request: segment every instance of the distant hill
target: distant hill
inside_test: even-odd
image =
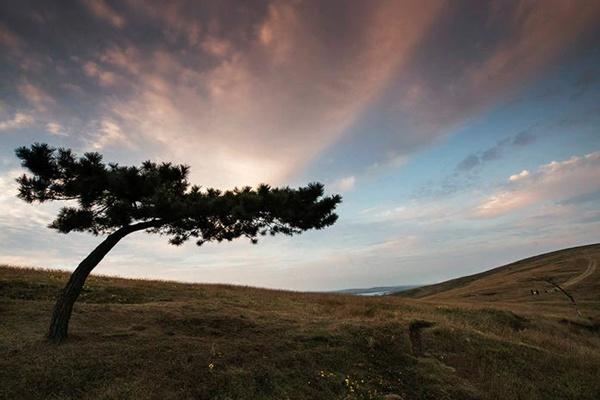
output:
[[[411,289],[417,288],[419,285],[406,285],[402,286],[385,286],[381,287],[361,288],[356,288],[346,289],[335,291],[335,293],[341,293],[358,295],[369,296],[385,295],[397,293]]]
[[[571,293],[579,301],[600,301],[600,243],[584,246],[571,248],[552,252],[528,258],[480,273],[451,280],[440,283],[412,289],[396,294],[401,296],[434,301],[457,301],[494,303],[495,302],[540,302],[565,301],[563,295],[555,290],[552,285],[544,281],[549,278]],[[536,291],[540,294],[531,294]]]

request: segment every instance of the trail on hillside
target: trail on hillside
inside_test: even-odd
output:
[[[562,286],[564,287],[568,287],[578,283],[591,275],[596,271],[596,261],[590,258],[589,263],[587,268],[583,273],[572,278],[566,281]]]

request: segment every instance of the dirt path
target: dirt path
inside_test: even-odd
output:
[[[596,260],[589,259],[589,263],[587,268],[583,273],[572,278],[566,281],[562,286],[563,287],[568,287],[573,285],[581,281],[591,275],[596,271]]]

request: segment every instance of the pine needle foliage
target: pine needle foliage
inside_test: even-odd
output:
[[[30,174],[18,177],[19,197],[29,203],[63,200],[67,202],[49,227],[63,233],[74,231],[90,232],[95,235],[112,233],[121,228],[142,223],[148,232],[167,235],[171,244],[179,245],[192,238],[198,246],[211,241],[229,241],[243,236],[256,243],[259,236],[280,234],[293,235],[311,229],[321,229],[334,224],[338,217],[334,211],[341,200],[340,195],[324,196],[324,186],[317,182],[295,189],[288,187],[274,188],[264,183],[255,188],[245,187],[224,191],[192,185],[188,182],[189,166],[147,161],[140,166],[124,166],[114,163],[104,164],[102,154],[91,152],[78,156],[69,149],[54,148],[46,144],[35,143],[29,147],[19,147],[15,153]]]

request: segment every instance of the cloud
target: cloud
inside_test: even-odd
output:
[[[471,154],[466,157],[457,165],[456,169],[463,171],[467,171],[472,169],[480,165],[481,164],[481,160],[479,155],[477,154]]]
[[[356,181],[356,177],[354,176],[348,176],[339,179],[332,184],[332,190],[347,191],[353,189],[355,185]]]
[[[361,156],[384,158],[389,151],[394,150],[401,154],[410,154],[450,134],[471,118],[495,105],[508,101],[527,82],[532,82],[558,60],[564,52],[593,29],[600,15],[600,4],[592,2],[579,4],[557,0],[551,0],[543,3],[521,1],[496,3],[482,2],[453,4],[442,13],[413,53],[408,67],[396,76],[378,102],[370,117],[369,124],[359,128],[370,131],[360,143]],[[373,140],[372,130],[377,132],[377,140]],[[462,20],[467,15],[473,16],[467,21]],[[472,161],[464,165],[478,165]]]
[[[568,199],[560,203],[566,205],[582,205],[587,203],[591,205],[600,203],[600,189],[598,191],[587,193],[577,196]]]
[[[117,76],[113,73],[109,71],[102,69],[97,63],[91,62],[86,62],[83,66],[83,70],[88,76],[97,78],[101,85],[108,86],[114,85],[118,80]]]
[[[31,124],[34,122],[34,118],[29,114],[21,112],[17,112],[13,117],[7,120],[0,121],[0,131],[19,129]]]
[[[497,48],[471,75],[471,81],[475,84],[482,84],[489,88],[494,88],[510,86],[536,71],[545,63],[553,57],[580,34],[596,22],[600,11],[600,5],[592,3],[582,4],[569,3],[561,0],[552,0],[544,2],[541,8],[538,4],[527,2],[521,2],[515,7],[509,11],[510,16],[507,22],[511,29],[511,37]]]
[[[68,136],[68,135],[65,131],[62,125],[57,122],[48,122],[46,125],[46,130],[50,133],[57,136]]]
[[[207,36],[202,42],[201,46],[203,50],[210,54],[214,56],[221,57],[225,56],[232,51],[232,44],[230,41],[212,36]]]
[[[116,28],[120,28],[124,27],[126,22],[125,18],[115,11],[111,6],[107,4],[105,0],[82,0],[83,3],[94,16],[105,21],[109,23]]]
[[[11,229],[44,228],[52,218],[51,210],[56,207],[40,205],[42,206],[35,206],[27,203],[17,198],[18,190],[18,185],[15,179],[23,174],[23,170],[14,169],[0,173],[0,209],[3,211],[0,214],[0,223],[3,227]]]
[[[124,136],[144,150],[161,149],[150,157],[174,158],[191,165],[195,181],[221,187],[266,181],[276,184],[293,180],[312,160],[346,139],[357,157],[354,165],[343,172],[355,176],[396,167],[417,151],[448,134],[465,119],[504,99],[507,93],[543,69],[590,25],[599,8],[590,2],[576,8],[553,0],[542,5],[514,2],[498,5],[486,3],[447,6],[442,1],[383,1],[372,4],[334,2],[316,7],[314,2],[270,2],[235,5],[236,13],[223,12],[229,6],[216,7],[204,2],[169,1],[160,7],[148,0],[128,0],[120,3],[86,0],[84,8],[61,12],[45,22],[51,46],[31,46],[41,65],[18,90],[38,111],[53,108],[46,120],[64,119],[76,131],[75,122],[106,119],[118,122]],[[65,41],[60,38],[79,34],[68,19],[86,17],[85,12],[123,30],[108,30],[104,24],[88,24],[80,41]],[[502,156],[500,149],[491,148],[470,158],[470,168]],[[65,76],[72,76],[70,86],[83,89],[78,93],[64,90]],[[470,11],[479,17],[464,23]],[[139,35],[123,34],[134,27]],[[473,32],[478,32],[478,43],[472,42]],[[518,142],[525,144],[529,140],[525,134]]]
[[[105,64],[118,68],[131,74],[137,74],[141,72],[143,59],[138,49],[130,45],[124,46],[113,45],[101,54],[100,59]]]
[[[462,200],[458,202],[433,200],[407,200],[398,205],[392,206],[379,206],[363,210],[360,214],[359,221],[369,224],[381,224],[394,226],[396,230],[400,226],[443,226],[463,219],[466,215],[465,210],[468,206],[469,200]]]
[[[498,193],[489,197],[480,205],[476,208],[474,215],[481,218],[494,218],[503,215],[510,211],[527,206],[535,202],[536,198],[530,192],[522,191],[507,191]]]
[[[510,185],[485,199],[474,211],[475,217],[488,218],[494,218],[535,204],[539,204],[550,201],[557,202],[595,192],[600,189],[600,151],[581,156],[574,156],[567,160],[559,161],[553,161],[539,167],[535,173],[529,173],[527,170],[509,177]]]
[[[41,111],[46,111],[48,106],[54,104],[55,100],[39,86],[28,82],[22,82],[18,87],[20,94],[32,105],[37,109]]]
[[[530,130],[526,130],[519,132],[512,140],[511,144],[514,146],[525,146],[534,143],[536,140],[536,136],[532,134]]]
[[[522,131],[511,137],[504,138],[491,147],[486,149],[469,154],[463,160],[457,164],[456,169],[458,171],[470,171],[487,163],[502,158],[504,152],[511,147],[516,148],[527,146],[535,142],[537,138],[531,132],[531,127],[530,129]]]
[[[399,4],[384,2],[377,6],[349,12],[348,16],[359,29],[344,26],[350,36],[332,43],[316,35],[331,22],[313,8],[301,3],[273,3],[268,7],[264,16],[249,26],[251,33],[242,40],[234,42],[215,34],[206,35],[200,43],[203,49],[217,56],[207,63],[206,58],[183,57],[159,48],[142,57],[135,49],[127,52],[115,48],[99,57],[107,68],[122,68],[130,73],[135,67],[137,74],[128,76],[125,94],[106,100],[107,116],[119,121],[125,132],[135,132],[143,141],[156,143],[163,151],[162,156],[177,159],[192,165],[193,178],[208,185],[223,186],[254,184],[265,181],[277,184],[285,181],[323,150],[344,134],[386,84],[396,70],[409,60],[411,50],[433,21],[439,7],[435,2],[419,7],[416,1]]]
[[[104,119],[99,122],[99,126],[96,133],[90,143],[92,148],[99,150],[109,146],[113,146],[119,144],[125,145],[131,147],[132,144],[128,137],[124,135],[119,125],[115,122],[109,119]]]
[[[4,24],[0,23],[0,44],[10,49],[17,50],[23,46],[23,42],[21,38],[13,32]]]
[[[528,177],[530,174],[528,170],[522,170],[520,173],[512,175],[509,177],[509,181],[513,181],[512,182],[520,180]]]
[[[210,6],[201,5],[197,2],[175,1],[164,2],[160,7],[156,7],[156,3],[152,0],[126,0],[125,2],[129,5],[130,11],[134,12],[136,17],[145,17],[145,22],[157,26],[168,39],[169,41],[174,42],[182,39],[188,46],[195,46],[200,42],[202,33],[204,33],[204,25],[209,25],[213,30],[227,29],[233,31],[239,27],[232,25],[225,26],[223,15],[219,14],[215,15],[215,8]],[[252,15],[248,10],[236,3],[236,6],[242,11],[237,15]],[[259,9],[255,3],[249,6],[255,9]],[[232,13],[226,12],[228,17],[233,17]],[[245,29],[243,21],[237,21]],[[222,10],[227,10],[227,6],[223,5]]]
[[[483,162],[487,162],[499,159],[501,156],[501,149],[499,145],[498,145],[484,151],[481,155],[481,161]]]

